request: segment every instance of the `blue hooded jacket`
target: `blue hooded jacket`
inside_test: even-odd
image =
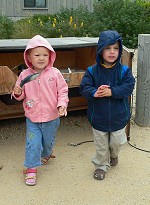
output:
[[[122,53],[122,38],[117,31],[107,30],[108,31],[103,31],[100,35],[97,48],[96,64],[92,66],[88,67],[83,77],[79,88],[81,93],[88,101],[88,109],[87,113],[88,115],[88,119],[94,129],[101,131],[107,132],[116,131],[121,129],[126,126],[131,116],[130,111],[130,107],[129,103],[128,98],[131,95],[134,88],[135,80],[129,67],[121,64],[120,61]],[[100,63],[102,59],[101,58],[101,53],[103,49],[107,46],[115,44],[118,40],[119,44],[119,53],[118,58],[115,65],[111,68],[107,68],[103,67]],[[109,85],[113,96],[107,97],[95,98],[94,95],[100,85]]]

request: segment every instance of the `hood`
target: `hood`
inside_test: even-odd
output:
[[[122,38],[120,34],[116,31],[110,30],[105,31],[101,32],[100,36],[98,41],[97,52],[96,60],[98,64],[100,63],[101,59],[100,55],[102,51],[104,48],[104,47],[115,44],[118,40],[119,42],[119,55],[117,61],[121,61],[120,60],[122,53]]]
[[[52,67],[56,58],[56,54],[54,50],[47,40],[41,36],[39,35],[34,36],[32,39],[30,39],[24,52],[24,58],[25,64],[26,64],[28,68],[32,68],[32,64],[28,61],[27,55],[27,51],[30,49],[31,49],[42,46],[43,47],[47,48],[49,50],[50,54],[49,62],[48,66]]]

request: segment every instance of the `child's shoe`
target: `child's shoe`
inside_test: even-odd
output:
[[[112,166],[116,166],[118,163],[118,156],[114,158],[110,158],[110,165]]]
[[[103,180],[105,177],[105,171],[101,169],[100,170],[99,168],[95,170],[94,173],[94,178],[98,180]]]
[[[23,172],[25,175],[25,181],[26,185],[32,186],[36,185],[36,176],[37,170],[34,168],[28,168]]]

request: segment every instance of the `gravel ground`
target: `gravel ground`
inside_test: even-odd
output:
[[[134,93],[133,112],[130,130],[130,143],[137,148],[134,148],[127,143],[123,148],[120,153],[118,165],[109,170],[104,181],[93,180],[94,167],[91,162],[91,159],[95,153],[95,148],[92,142],[82,144],[76,147],[68,146],[68,143],[78,143],[87,140],[93,140],[91,128],[87,120],[85,112],[81,112],[69,113],[68,117],[61,119],[61,125],[58,132],[54,153],[57,157],[51,160],[48,164],[39,168],[37,176],[37,185],[33,187],[29,187],[24,184],[24,177],[22,173],[24,156],[25,132],[25,118],[6,120],[0,121],[0,165],[4,166],[0,169],[0,180],[1,184],[0,195],[0,205],[62,205],[144,205],[150,205],[150,196],[149,192],[150,188],[150,141],[149,139],[150,127],[140,127],[136,125],[134,121],[135,105],[135,95]],[[133,60],[134,74],[136,77],[136,54]],[[143,150],[136,149],[138,148]]]

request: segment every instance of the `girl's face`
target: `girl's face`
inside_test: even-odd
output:
[[[48,49],[44,47],[38,47],[34,48],[29,51],[28,58],[29,62],[32,63],[33,67],[33,69],[37,71],[37,72],[41,72],[42,71],[46,68],[49,63],[49,56],[50,54]]]
[[[116,42],[115,44],[107,46],[102,50],[103,63],[107,66],[111,66],[117,59],[119,54],[119,42]]]

